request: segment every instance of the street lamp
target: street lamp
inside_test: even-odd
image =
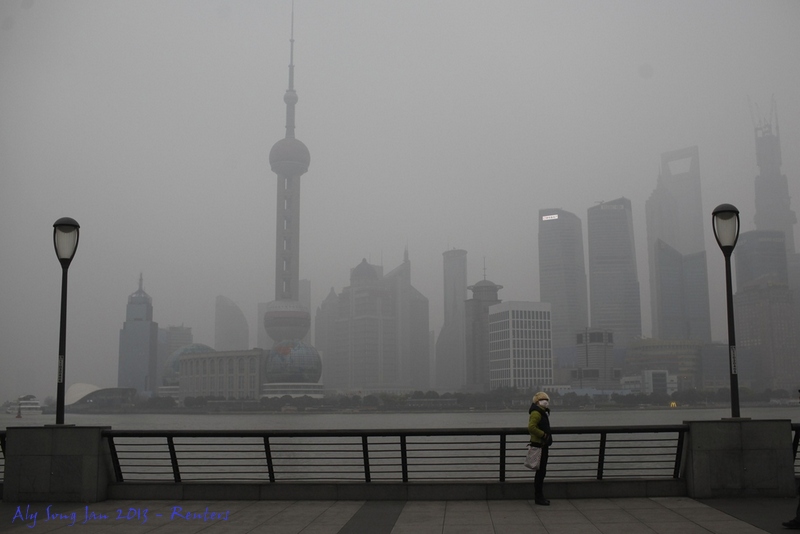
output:
[[[79,224],[73,218],[65,217],[54,222],[54,235],[53,235],[55,251],[62,268],[61,314],[60,325],[58,371],[56,419],[56,424],[64,424],[65,375],[66,316],[67,310],[67,275],[69,266],[75,254],[79,238]]]
[[[731,204],[721,204],[714,209],[712,213],[713,229],[716,240],[725,257],[727,309],[728,330],[731,402],[732,418],[740,418],[737,364],[736,359],[735,332],[732,289],[730,258],[738,239],[739,231],[739,210]]]

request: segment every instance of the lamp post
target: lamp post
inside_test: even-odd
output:
[[[54,235],[53,235],[55,251],[62,268],[61,312],[60,319],[59,349],[56,418],[56,424],[64,424],[65,375],[66,316],[67,312],[67,275],[69,266],[75,254],[79,238],[79,224],[73,218],[65,217],[54,222]]]
[[[727,310],[730,378],[732,418],[740,418],[738,381],[733,303],[730,258],[739,236],[739,210],[731,204],[721,204],[714,209],[712,213],[713,229],[716,240],[725,257]]]

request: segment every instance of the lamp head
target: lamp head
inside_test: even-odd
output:
[[[729,256],[732,252],[737,242],[739,234],[739,212],[737,208],[730,204],[721,204],[714,209],[712,213],[712,219],[715,238],[719,246],[725,255]]]
[[[64,268],[68,267],[74,256],[78,245],[80,225],[74,219],[67,217],[62,217],[54,223],[54,245],[57,257]]]

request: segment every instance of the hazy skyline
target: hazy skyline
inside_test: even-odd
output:
[[[439,334],[443,319],[442,252],[453,247],[467,250],[469,284],[482,279],[485,257],[488,278],[504,286],[502,300],[538,300],[537,212],[541,208],[564,208],[585,220],[588,207],[624,196],[632,202],[645,335],[651,331],[644,203],[655,187],[662,153],[695,145],[699,146],[713,338],[725,340],[723,260],[711,232],[711,210],[723,201],[737,205],[742,215],[742,231],[753,229],[753,182],[757,172],[749,98],[766,116],[772,95],[777,101],[783,160],[795,212],[800,208],[800,62],[800,3],[791,0],[565,1],[295,1],[296,135],[310,148],[311,165],[302,180],[300,277],[312,281],[312,313],[333,286],[338,294],[349,282],[349,270],[365,258],[390,270],[401,263],[406,245],[412,265],[412,284],[430,300],[430,328]],[[61,270],[52,247],[52,223],[66,215],[81,223],[80,247],[70,268],[66,382],[116,386],[119,339],[128,296],[136,290],[140,271],[159,326],[191,326],[195,342],[214,345],[214,303],[218,294],[232,299],[247,316],[252,347],[256,345],[256,304],[274,299],[275,179],[268,162],[269,148],[284,135],[291,1],[200,0],[8,0],[0,3],[0,356],[0,400],[23,394],[55,395]]]

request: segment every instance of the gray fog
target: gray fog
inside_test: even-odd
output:
[[[624,196],[633,202],[645,334],[650,327],[644,203],[656,185],[661,153],[694,145],[699,147],[714,339],[725,340],[724,262],[711,231],[711,210],[722,202],[734,203],[742,212],[742,231],[753,229],[753,180],[757,172],[752,121],[768,114],[773,95],[777,103],[783,158],[795,210],[800,209],[800,3],[794,0],[466,1],[297,0],[293,9],[297,136],[310,148],[311,165],[302,182],[300,277],[312,280],[312,312],[329,291],[349,285],[349,270],[364,258],[389,270],[400,264],[408,247],[413,283],[430,301],[431,329],[438,333],[442,323],[442,252],[452,247],[467,249],[470,284],[485,276],[503,286],[503,300],[538,300],[537,210],[556,206],[577,214],[585,222],[588,207]],[[271,146],[284,135],[291,12],[290,0],[4,0],[0,7],[0,400],[31,393],[43,398],[56,390],[61,270],[52,247],[52,224],[62,216],[74,217],[81,225],[80,244],[69,271],[66,382],[116,386],[119,339],[127,300],[142,276],[159,326],[191,326],[195,341],[213,346],[215,297],[223,294],[236,302],[249,319],[251,343],[256,346],[256,303],[273,300],[276,178],[267,161]]]

